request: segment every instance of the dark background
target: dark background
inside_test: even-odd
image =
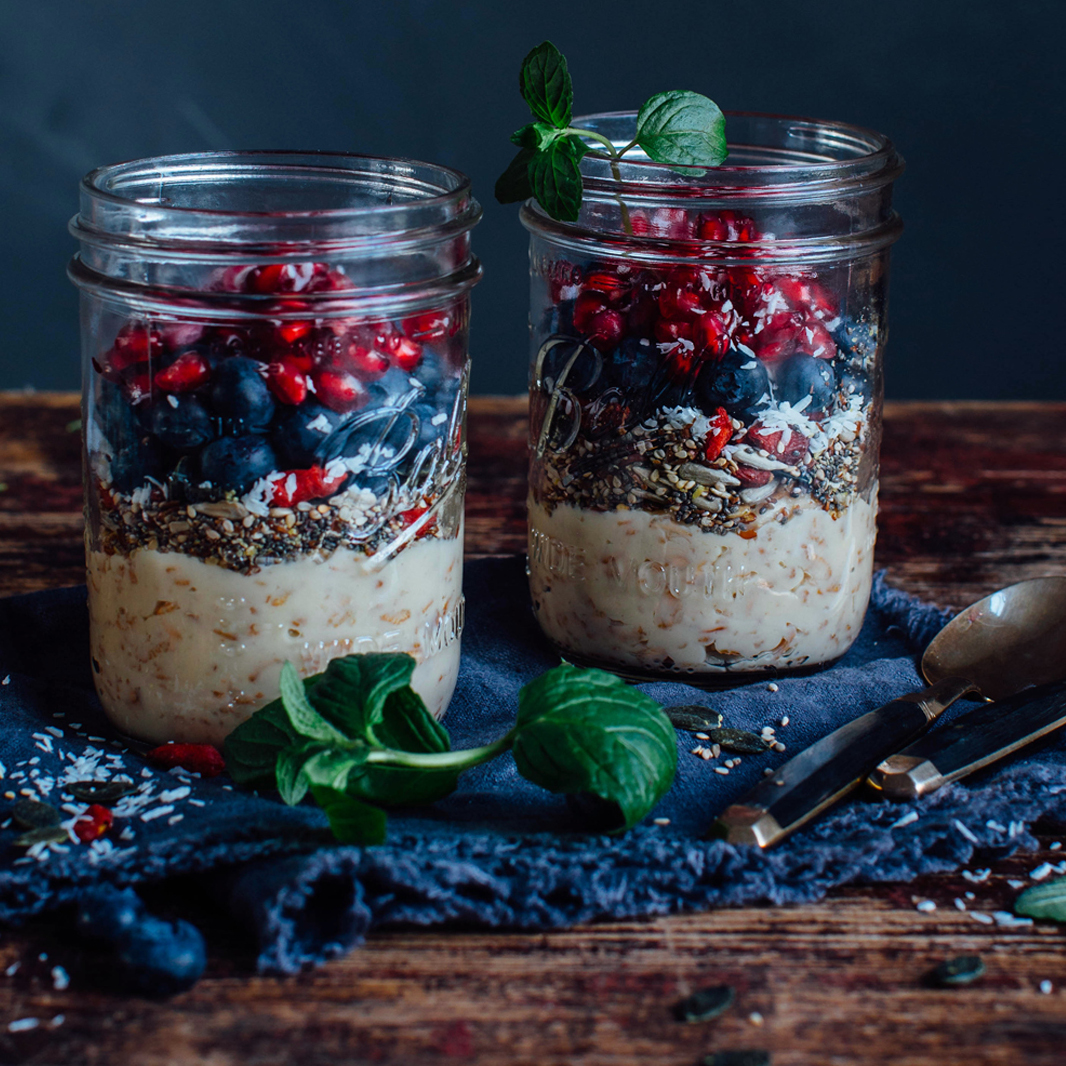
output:
[[[500,0],[184,0],[179,4],[140,0],[0,0],[0,206],[2,213],[0,387],[77,388],[77,298],[63,271],[75,244],[66,231],[81,175],[96,165],[139,156],[222,148],[312,148],[419,157],[468,172],[486,215],[474,235],[486,278],[475,291],[472,348],[476,392],[519,392],[525,387],[527,348],[526,236],[514,208],[495,204],[492,184],[514,152],[507,135],[528,118],[516,87],[520,60],[533,45],[550,37],[570,59],[577,112],[637,108],[653,92],[682,87],[708,94],[724,108],[775,111],[848,121],[887,132],[909,162],[895,198],[907,228],[894,252],[887,392],[893,398],[1063,398],[1066,394],[1062,141],[1065,136],[1062,61],[1066,6],[1061,0],[807,0],[732,0],[551,0],[520,6]]]

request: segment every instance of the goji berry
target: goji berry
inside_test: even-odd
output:
[[[180,767],[204,777],[215,777],[225,770],[225,762],[220,752],[214,746],[206,744],[176,743],[168,743],[155,748],[147,753],[147,758],[152,764],[165,769]]]
[[[705,451],[705,458],[709,461],[713,461],[719,457],[722,451],[731,438],[733,431],[731,418],[723,407],[718,407],[715,416],[711,419],[706,438]]]
[[[110,809],[98,804],[93,804],[88,807],[83,816],[76,821],[73,827],[75,834],[81,842],[88,843],[103,836],[111,827],[113,823],[113,814]]]

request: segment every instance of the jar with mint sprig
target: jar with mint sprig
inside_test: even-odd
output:
[[[902,228],[890,198],[903,162],[887,137],[844,123],[721,111],[709,99],[687,91],[656,94],[638,111],[572,117],[572,87],[564,58],[547,42],[526,57],[520,85],[536,121],[515,133],[518,154],[496,187],[499,200],[524,200],[520,218],[531,234],[529,565],[532,601],[541,628],[568,660],[607,667],[625,675],[726,684],[825,666],[844,653],[859,633],[872,585],[889,253]]]

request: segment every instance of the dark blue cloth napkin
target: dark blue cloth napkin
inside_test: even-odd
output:
[[[116,823],[107,838],[91,845],[45,845],[28,854],[11,844],[18,827],[0,830],[0,920],[14,921],[72,900],[86,887],[103,881],[123,885],[207,870],[217,899],[250,927],[259,942],[259,965],[264,971],[291,972],[351,950],[372,927],[398,923],[548,928],[599,918],[660,914],[727,904],[813,900],[836,884],[908,879],[1036,844],[1029,827],[1043,815],[1066,821],[1066,743],[1056,735],[999,767],[911,806],[848,801],[768,853],[701,839],[716,815],[775,766],[842,723],[920,685],[914,658],[947,617],[878,581],[860,638],[843,659],[826,672],[714,693],[667,681],[641,686],[662,704],[695,703],[721,711],[729,725],[756,731],[771,724],[788,751],[746,757],[725,776],[689,751],[698,741],[681,732],[676,784],[645,823],[619,838],[589,834],[566,802],[520,778],[509,755],[464,774],[459,791],[430,809],[390,813],[388,843],[366,849],[332,846],[321,812],[310,804],[288,809],[275,796],[236,791],[225,776],[204,781],[185,772],[151,769],[110,731],[91,687],[84,589],[66,589],[0,601],[1,794],[28,790],[58,806],[63,781],[128,774],[144,784],[141,792],[115,805]],[[460,682],[445,721],[457,748],[484,744],[510,728],[520,686],[558,662],[536,627],[529,608],[521,558],[469,563],[465,585],[468,605]],[[0,799],[0,823],[13,802]]]

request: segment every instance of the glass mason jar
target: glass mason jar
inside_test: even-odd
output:
[[[638,677],[679,677],[694,683],[728,683],[830,663],[858,636],[872,584],[889,248],[902,230],[890,196],[903,164],[890,142],[879,134],[842,124],[751,114],[727,117],[730,154],[723,167],[685,176],[635,152],[614,163],[587,155],[582,162],[585,196],[577,223],[555,222],[532,200],[521,209],[531,235],[531,371],[529,569],[533,605],[541,627],[566,658]],[[573,120],[622,146],[635,138],[635,114],[619,112]]]
[[[429,163],[332,153],[222,152],[146,159],[97,169],[86,176],[72,231],[81,244],[68,272],[81,291],[86,528],[92,662],[97,690],[109,718],[125,733],[152,741],[218,742],[253,711],[278,695],[280,666],[291,660],[303,676],[321,671],[332,657],[362,651],[405,651],[418,660],[412,685],[435,715],[443,714],[456,681],[462,623],[463,512],[469,292],[482,273],[468,236],[481,214],[464,175]]]

